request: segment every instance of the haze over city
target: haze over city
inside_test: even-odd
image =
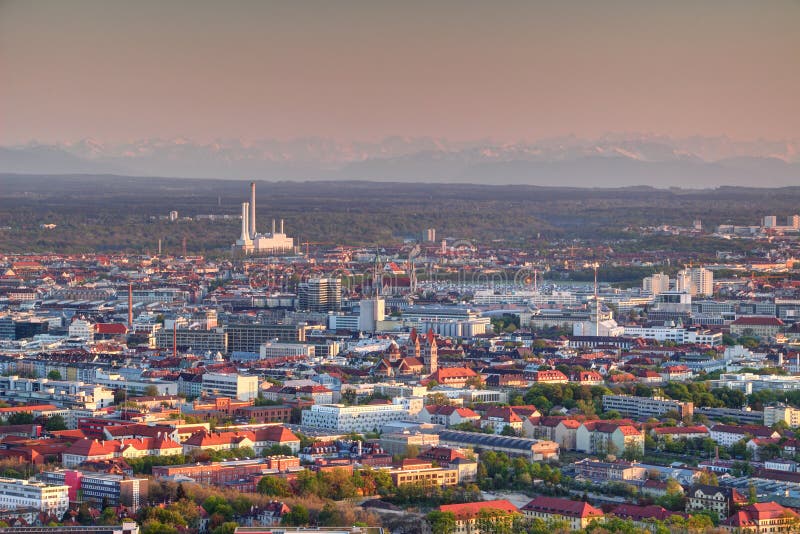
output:
[[[798,170],[763,158],[797,163],[800,134],[800,70],[795,69],[800,42],[800,4],[794,1],[754,2],[667,2],[649,5],[634,1],[465,3],[461,2],[231,2],[221,10],[217,2],[24,2],[9,0],[0,3],[0,58],[3,77],[0,105],[0,171],[30,173],[81,172],[218,178],[424,180],[546,184],[547,174],[529,162],[569,161],[598,156],[652,163],[667,182],[680,173],[661,169],[668,161],[692,179],[678,185],[720,185],[729,173],[732,184],[747,181],[741,165],[769,173],[765,185],[790,185]],[[648,172],[630,169],[624,165],[607,173],[622,176],[614,186],[646,181]],[[696,165],[743,157],[757,159],[720,170]],[[563,172],[577,176],[573,185],[592,185],[579,161]],[[376,161],[375,166],[348,168],[348,163]],[[486,173],[481,165],[510,164]]]

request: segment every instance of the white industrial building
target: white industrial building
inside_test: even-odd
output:
[[[250,202],[242,202],[242,224],[240,237],[232,246],[234,251],[242,254],[263,253],[271,254],[294,252],[294,239],[286,235],[284,231],[284,222],[281,218],[279,231],[276,227],[276,220],[272,220],[272,231],[267,234],[258,233],[256,227],[256,189],[255,182],[251,182],[250,186],[251,192]]]
[[[262,344],[259,349],[259,354],[261,359],[281,357],[287,357],[302,356],[312,358],[315,356],[315,345],[298,343],[285,343],[274,341]]]
[[[661,326],[644,327],[634,326],[625,326],[623,336],[629,337],[647,339],[652,339],[660,342],[669,341],[679,344],[697,344],[720,345],[722,342],[722,333],[709,330],[689,328]]]

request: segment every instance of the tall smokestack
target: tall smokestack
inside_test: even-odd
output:
[[[272,219],[272,235],[275,235],[276,231],[276,220],[274,219]]]
[[[280,234],[284,234],[284,219],[281,219],[280,222]]]
[[[128,328],[129,332],[132,331],[132,321],[133,317],[132,306],[132,284],[129,283],[128,292]]]
[[[250,218],[248,213],[249,209],[249,203],[243,201],[242,206],[242,227],[240,240],[244,242],[250,240],[248,219]]]
[[[255,239],[256,233],[256,186],[255,182],[251,182],[250,185],[251,192],[250,209],[249,227],[251,239]]]

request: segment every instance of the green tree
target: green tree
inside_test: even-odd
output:
[[[7,420],[7,425],[17,425],[34,424],[34,417],[31,413],[27,412],[17,412],[10,415]]]
[[[257,486],[257,491],[262,494],[271,496],[284,497],[290,496],[292,494],[290,486],[286,479],[280,477],[268,476],[270,475],[262,477]]]
[[[281,520],[281,524],[285,526],[304,526],[309,524],[310,518],[308,509],[302,505],[298,504],[292,508],[290,512],[284,515]]]
[[[61,373],[56,369],[52,369],[54,370],[49,371],[47,375],[48,379],[57,381],[62,379]]]
[[[238,525],[236,522],[226,522],[211,531],[212,534],[234,534]]]
[[[155,385],[149,385],[145,388],[144,392],[144,396],[152,397],[156,397],[159,396],[159,391],[157,386]]]
[[[456,520],[455,515],[451,512],[443,512],[435,510],[427,514],[426,518],[431,526],[432,534],[453,534],[456,529]]]
[[[56,431],[67,430],[67,426],[63,416],[59,415],[55,415],[48,417],[44,424],[44,428],[49,431]]]

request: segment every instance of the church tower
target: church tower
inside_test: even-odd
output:
[[[435,373],[438,369],[438,345],[432,329],[429,329],[426,338],[425,348],[423,352],[423,361],[425,368],[425,373],[430,374]]]

